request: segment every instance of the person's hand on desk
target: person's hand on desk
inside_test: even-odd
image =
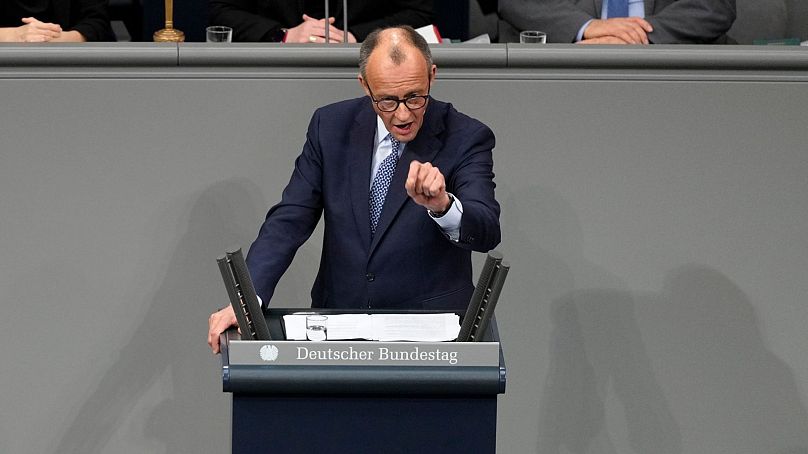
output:
[[[227,306],[217,312],[213,313],[209,318],[209,326],[208,343],[214,354],[218,354],[220,351],[219,338],[221,333],[222,333],[231,327],[237,325],[237,321],[232,306],[228,304]]]
[[[304,14],[302,23],[295,27],[289,29],[286,35],[285,43],[325,43],[325,35],[326,19],[316,19]],[[328,19],[329,35],[329,42],[334,43],[342,43],[344,38],[343,31],[333,26],[335,19],[332,17]],[[348,31],[348,42],[353,43],[357,42],[355,37]]]
[[[16,27],[12,27],[0,28],[0,41],[9,42],[47,42],[59,38],[62,33],[61,27],[57,24],[42,22],[32,17],[27,17],[22,19],[23,25]]]
[[[654,30],[650,23],[643,19],[638,17],[623,17],[619,18],[597,19],[591,21],[584,31],[583,36],[583,40],[579,43],[587,44],[586,41],[598,38],[610,37],[619,39],[628,44],[649,44],[648,34]],[[588,42],[592,44],[618,44],[620,43],[611,38],[608,42]]]
[[[629,43],[617,37],[613,36],[605,36],[602,37],[587,39],[578,42],[577,44],[587,45],[600,44],[617,44],[624,45]]]
[[[446,192],[445,179],[443,175],[438,168],[433,166],[429,163],[422,163],[418,161],[412,161],[410,167],[405,186],[408,196],[414,200],[417,204],[422,206],[434,213],[443,213],[447,211],[451,205],[451,200]]]
[[[73,30],[69,31],[63,31],[59,37],[52,40],[51,42],[86,42],[86,39],[80,32]]]

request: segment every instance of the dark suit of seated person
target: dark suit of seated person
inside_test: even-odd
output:
[[[0,5],[0,42],[74,42],[97,41],[116,41],[110,25],[106,0],[1,0]]]
[[[499,0],[499,42],[519,42],[519,30],[539,30],[547,33],[547,42],[561,43],[604,44],[702,44],[727,42],[726,32],[730,29],[736,17],[736,0]]]
[[[228,26],[233,29],[233,41],[252,42],[324,43],[326,22],[324,17],[325,9],[323,0],[209,0],[209,24]],[[393,0],[389,1],[367,0],[349,0],[348,5],[348,42],[354,43],[363,41],[368,34],[377,28],[396,25],[409,25],[416,28],[432,23],[432,0]],[[337,27],[343,23],[343,2],[339,0],[331,0],[329,4],[329,38],[331,42],[343,42],[343,30]]]
[[[495,198],[492,150],[496,141],[490,128],[428,95],[436,73],[427,43],[412,27],[401,26],[370,34],[360,50],[360,85],[367,96],[340,102],[318,109],[310,122],[305,143],[280,202],[270,209],[246,260],[257,294],[267,306],[283,273],[287,270],[298,248],[308,239],[322,215],[325,227],[320,266],[311,293],[313,308],[465,310],[473,292],[471,251],[487,252],[500,242],[499,205]],[[237,322],[230,305],[210,316],[208,342],[215,354],[219,349],[219,334]]]

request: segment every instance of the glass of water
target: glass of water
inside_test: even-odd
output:
[[[542,44],[546,43],[547,38],[547,34],[545,32],[528,30],[520,32],[520,43],[538,43]]]
[[[316,314],[306,316],[306,336],[309,341],[325,341],[327,338],[327,316]]]
[[[211,43],[230,43],[232,40],[232,28],[225,26],[210,26],[206,28],[206,42]]]

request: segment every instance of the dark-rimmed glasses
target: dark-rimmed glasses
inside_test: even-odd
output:
[[[372,102],[374,102],[380,111],[385,112],[392,112],[396,111],[402,102],[409,110],[417,110],[423,108],[427,103],[429,96],[429,85],[426,95],[411,95],[402,99],[398,98],[388,97],[377,100],[373,94],[368,84],[366,83]]]

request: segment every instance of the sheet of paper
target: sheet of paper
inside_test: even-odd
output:
[[[338,314],[338,315],[328,315],[327,332],[327,340],[368,339],[372,340],[371,315],[367,314]]]
[[[460,328],[459,318],[457,314],[447,313],[443,314],[373,314],[373,340],[386,341],[412,341],[435,342],[450,341],[457,338]]]
[[[368,314],[337,314],[335,315],[328,315],[327,326],[327,339],[332,340],[365,339],[372,340],[371,316]],[[313,314],[310,312],[305,313],[296,313],[283,316],[287,340],[306,340],[306,316]]]
[[[305,320],[307,314],[301,313],[296,313],[294,314],[288,314],[283,316],[286,339],[289,340],[306,340]]]
[[[427,342],[450,341],[456,338],[460,331],[459,315],[451,313],[436,314],[338,314],[328,315],[327,328],[327,339],[334,340],[361,339],[387,341],[422,341]],[[296,313],[283,316],[287,340],[306,340],[306,316],[312,313]]]
[[[466,43],[487,44],[491,44],[491,40],[489,35],[486,33],[470,39],[463,42]]]

